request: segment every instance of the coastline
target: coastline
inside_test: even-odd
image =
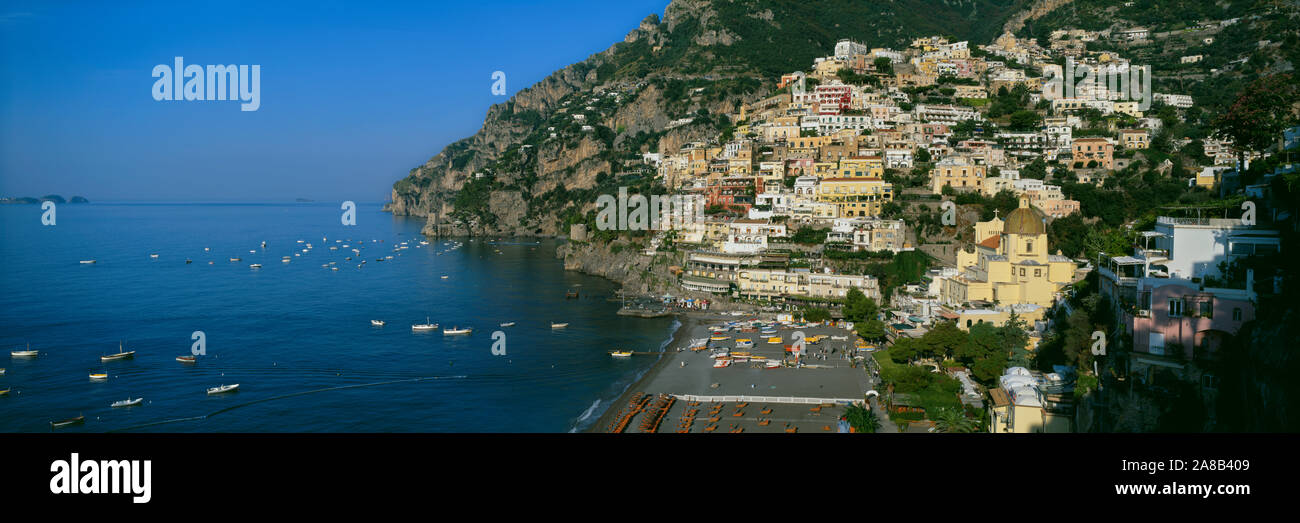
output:
[[[637,380],[629,385],[604,411],[600,417],[583,431],[593,433],[603,432],[627,404],[633,394],[655,379],[664,369],[672,358],[666,357],[679,347],[683,347],[690,341],[693,330],[706,322],[703,318],[697,317],[695,313],[677,313],[674,318],[681,324],[672,335],[670,342],[664,348],[664,352],[658,355],[655,363]]]

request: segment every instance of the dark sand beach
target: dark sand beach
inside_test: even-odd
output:
[[[657,362],[641,379],[626,390],[588,430],[592,432],[605,432],[628,410],[629,402],[639,393],[646,395],[741,396],[772,399],[768,401],[674,401],[663,416],[655,432],[835,432],[836,423],[846,401],[861,401],[874,384],[860,363],[854,360],[853,335],[844,329],[831,326],[781,327],[775,336],[782,338],[781,343],[768,343],[768,337],[758,332],[729,332],[727,340],[711,342],[711,346],[733,347],[737,338],[753,339],[754,347],[748,350],[753,356],[781,360],[784,356],[784,345],[792,342],[795,332],[802,332],[806,337],[825,336],[821,342],[809,344],[802,368],[766,368],[762,362],[738,362],[727,368],[714,368],[708,351],[689,351],[690,339],[709,338],[711,325],[751,319],[755,316],[730,316],[702,313],[679,314],[681,325]],[[623,432],[639,432],[645,413],[633,416]],[[682,416],[692,409],[698,409],[695,416]],[[772,321],[768,313],[762,320]]]

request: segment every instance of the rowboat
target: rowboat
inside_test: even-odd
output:
[[[370,320],[372,326],[383,326],[385,325],[385,321],[381,320],[372,320],[374,319]]]
[[[137,406],[141,404],[143,400],[142,396],[141,398],[131,399],[129,398],[125,400],[117,401],[111,404],[111,407],[117,408],[118,407],[126,407]]]
[[[753,348],[754,344],[752,340],[748,339],[737,339],[736,342],[735,347],[739,349],[744,349]]]
[[[413,331],[425,331],[434,330],[438,328],[438,324],[430,323],[428,317],[426,317],[426,324],[415,324],[411,327]]]
[[[93,264],[97,263],[97,261],[92,259],[90,260],[80,260],[80,264]]]
[[[183,363],[196,363],[196,356],[192,355],[183,355],[176,357],[176,361]]]
[[[715,368],[724,368],[730,366],[732,360],[728,359],[716,359],[713,366]]]
[[[565,328],[570,324],[568,323],[552,323],[551,326],[552,329],[558,329]]]
[[[150,258],[152,259],[156,259],[160,256],[157,254],[150,254]]]
[[[251,263],[250,268],[254,269],[258,269],[262,267],[262,265],[260,264],[252,264]]]
[[[109,355],[101,356],[101,361],[104,362],[128,359],[133,359],[135,351],[123,351],[123,347],[120,341],[119,348],[119,353]]]
[[[241,259],[237,257],[233,257],[228,260],[232,262],[237,262]]]
[[[108,375],[105,373],[92,373],[89,375],[89,379],[95,381],[104,381],[108,379]]]
[[[237,391],[239,384],[226,385],[222,384],[224,385],[207,389],[207,395],[213,395],[232,392]]]
[[[59,428],[67,426],[80,424],[84,424],[85,419],[84,415],[82,415],[77,417],[63,420],[61,421],[51,421],[51,428]]]
[[[501,322],[500,327],[510,327],[515,325],[517,323],[515,322],[508,322],[504,323],[502,323]]]
[[[715,335],[710,337],[710,340],[715,341],[724,341],[730,338],[726,336]]]
[[[624,358],[631,357],[633,353],[630,351],[611,351],[610,354],[613,357]]]
[[[783,342],[782,338],[778,337],[772,337],[767,339],[767,343],[776,344],[780,344]]]
[[[444,335],[455,335],[468,334],[472,333],[472,328],[466,328],[462,329],[457,326],[450,329],[444,329],[443,331]]]

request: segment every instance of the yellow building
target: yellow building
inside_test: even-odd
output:
[[[986,175],[986,165],[978,165],[966,157],[948,157],[938,162],[931,171],[931,189],[934,194],[941,194],[943,186],[950,186],[959,191],[981,191]]]
[[[884,182],[881,178],[827,178],[818,183],[817,202],[834,204],[837,208],[839,217],[854,217],[879,216],[885,203],[893,200],[892,184]]]
[[[976,238],[983,237],[977,244],[974,252],[959,251],[957,257],[958,276],[945,278],[941,285],[941,301],[948,306],[958,306],[976,301],[990,302],[1002,306],[1029,304],[1050,308],[1061,288],[1072,281],[1076,266],[1073,261],[1059,254],[1048,254],[1046,216],[1030,205],[1028,196],[1022,195],[1018,209],[1011,212],[1005,221],[997,219],[976,224]],[[997,224],[1001,224],[1001,231],[995,233]]]
[[[883,177],[884,171],[884,163],[880,156],[854,156],[840,160],[837,175],[840,178],[879,178]]]

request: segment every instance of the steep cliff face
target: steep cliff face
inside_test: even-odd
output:
[[[901,45],[910,37],[946,32],[963,38],[984,36],[983,31],[999,28],[1016,0],[897,0],[885,3],[833,0],[811,4],[769,0],[674,0],[667,6],[663,19],[653,14],[608,49],[558,71],[489,109],[482,127],[474,136],[455,142],[395,183],[386,209],[396,214],[427,217],[426,235],[555,235],[589,211],[596,196],[624,183],[646,189],[654,173],[639,161],[641,152],[673,152],[690,141],[714,140],[734,123],[727,118],[740,104],[769,94],[780,74],[808,67],[814,57],[829,53],[839,38],[851,38],[870,45]]]

